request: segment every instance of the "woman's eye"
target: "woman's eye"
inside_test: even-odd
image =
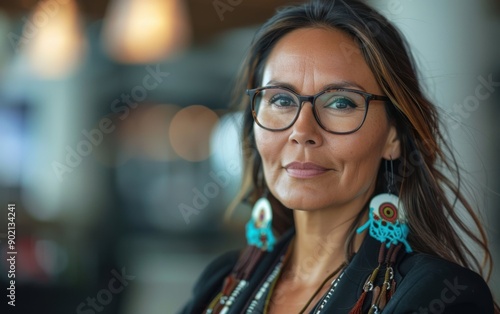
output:
[[[287,107],[292,106],[294,105],[294,101],[291,97],[283,95],[277,95],[273,97],[272,97],[270,101],[270,104],[275,105],[281,107]]]
[[[331,108],[334,109],[353,109],[357,107],[357,105],[351,100],[347,98],[337,98],[328,103],[325,107]]]

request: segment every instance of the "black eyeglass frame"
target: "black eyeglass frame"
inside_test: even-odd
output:
[[[342,88],[330,88],[322,91],[314,95],[301,95],[289,88],[281,86],[266,86],[253,89],[247,89],[246,93],[250,98],[251,110],[254,121],[262,128],[271,131],[282,131],[287,129],[294,125],[299,116],[305,102],[310,102],[313,110],[313,115],[318,124],[326,131],[333,134],[351,134],[359,130],[365,122],[369,106],[370,101],[375,100],[390,102],[390,98],[386,96],[377,95],[354,89]],[[352,131],[344,132],[338,132],[330,130],[323,125],[320,120],[314,107],[316,99],[327,92],[331,92],[332,91],[344,91],[356,93],[364,97],[366,106],[363,118],[359,126]],[[282,128],[276,129],[269,128],[264,126],[258,121],[254,103],[255,97],[260,91],[269,89],[280,89],[288,91],[297,97],[300,102],[299,109],[295,117],[288,126]]]

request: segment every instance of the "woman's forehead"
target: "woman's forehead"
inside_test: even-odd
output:
[[[322,87],[340,82],[351,82],[370,92],[379,92],[378,86],[372,73],[355,42],[350,36],[339,30],[320,28],[304,28],[290,32],[278,41],[268,57],[264,69],[262,85],[269,85],[268,82],[273,81],[283,82],[293,86],[295,90],[299,92],[303,89],[319,91]]]

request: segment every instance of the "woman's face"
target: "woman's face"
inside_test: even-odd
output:
[[[263,129],[254,123],[257,148],[262,158],[265,178],[270,191],[286,207],[299,210],[320,210],[336,208],[361,208],[374,191],[377,172],[382,158],[399,158],[399,143],[395,128],[388,123],[383,101],[371,101],[365,122],[359,130],[351,134],[343,135],[331,134],[322,129],[314,119],[311,102],[305,103],[296,122],[287,130],[274,132]],[[324,90],[325,86],[334,84],[379,95],[383,94],[354,40],[342,32],[337,30],[319,28],[306,28],[293,31],[283,37],[272,50],[264,69],[262,86],[290,86],[296,92],[302,95],[312,95]]]

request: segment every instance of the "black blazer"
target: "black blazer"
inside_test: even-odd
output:
[[[397,286],[393,296],[381,313],[403,313],[418,314],[435,313],[464,314],[488,314],[493,313],[493,301],[491,292],[481,276],[470,270],[437,257],[420,253],[405,254],[394,267]],[[367,278],[377,266],[380,243],[367,234],[360,248],[346,269],[344,274],[322,313],[348,313],[354,306],[362,292],[363,286]],[[231,272],[239,256],[239,252],[233,251],[219,257],[205,269],[194,288],[192,297],[188,304],[181,310],[181,314],[202,313],[215,296],[221,291],[224,278]],[[229,313],[243,313],[246,305],[256,289],[265,278],[287,245],[293,234],[292,230],[281,238],[273,251],[265,254],[255,271],[247,286],[230,309]],[[365,302],[363,313],[367,312],[370,302]]]

